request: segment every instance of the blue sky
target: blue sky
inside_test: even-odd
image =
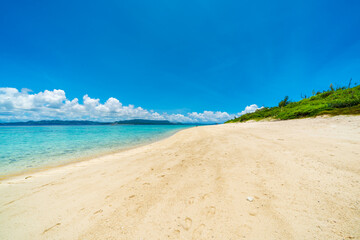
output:
[[[103,104],[111,97],[118,99],[123,105],[132,105],[160,113],[185,115],[190,112],[217,111],[236,114],[251,104],[270,106],[276,105],[286,94],[293,100],[299,100],[302,94],[310,94],[312,90],[322,90],[331,85],[347,85],[349,78],[360,83],[360,1],[333,1],[329,0],[305,1],[159,1],[26,1],[0,1],[0,88],[32,89],[33,94],[60,89],[64,91],[68,100],[78,98],[80,104],[86,94]],[[7,109],[8,117],[12,113]]]

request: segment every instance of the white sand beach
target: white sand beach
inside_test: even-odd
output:
[[[90,160],[79,162],[34,173],[14,177],[0,181],[0,240],[33,239],[146,239],[228,239],[360,239],[360,116],[338,116],[284,121],[242,123],[195,127],[181,131],[166,139],[144,146]]]

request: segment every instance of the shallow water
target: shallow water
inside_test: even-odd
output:
[[[60,165],[69,162],[100,155],[155,141],[167,137],[179,130],[187,128],[192,126],[170,125],[162,125],[158,126],[152,125],[118,125],[114,126],[28,126],[0,127],[0,176],[8,175],[44,167]]]

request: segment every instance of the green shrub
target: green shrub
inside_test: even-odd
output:
[[[278,107],[264,108],[258,110],[253,113],[249,113],[229,121],[227,122],[242,122],[250,120],[259,120],[268,118],[279,119],[283,120],[310,117],[326,114],[330,115],[347,114],[360,114],[360,86],[356,86],[352,88],[340,88],[336,90],[333,89],[331,83],[329,91],[318,92],[313,96],[309,98],[305,98],[297,102],[289,102],[287,95],[278,105]]]
[[[283,100],[279,102],[278,106],[280,107],[284,107],[289,104],[289,100],[288,102],[289,97],[287,96],[285,96]]]

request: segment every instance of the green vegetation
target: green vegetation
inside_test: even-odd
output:
[[[242,122],[252,120],[259,120],[268,118],[271,119],[277,119],[281,120],[301,118],[318,116],[319,115],[331,115],[354,114],[360,114],[360,86],[350,87],[351,81],[348,88],[344,87],[335,89],[331,83],[330,90],[315,93],[313,90],[313,96],[306,98],[306,97],[297,102],[289,102],[287,95],[279,104],[278,107],[270,107],[272,108],[265,107],[258,110],[253,113],[249,113],[228,121],[225,123]]]
[[[287,96],[285,96],[284,100],[280,101],[278,105],[280,107],[284,107],[288,105],[289,103],[289,97]]]

